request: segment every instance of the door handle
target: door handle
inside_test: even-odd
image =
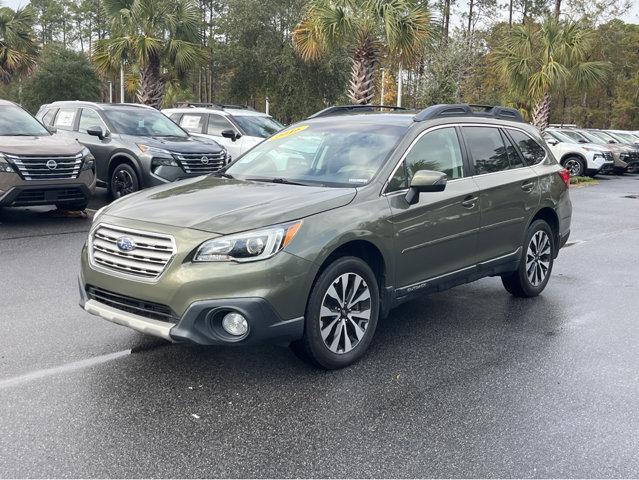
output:
[[[461,203],[461,205],[465,208],[471,209],[474,208],[478,199],[476,196],[467,196]]]
[[[528,183],[523,183],[521,187],[525,192],[531,192],[534,188],[536,184],[535,182],[526,182]]]

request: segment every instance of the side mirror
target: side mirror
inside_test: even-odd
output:
[[[93,136],[95,136],[102,140],[109,136],[109,132],[104,130],[101,126],[92,126],[87,129],[87,134]]]
[[[229,129],[221,132],[222,137],[230,139],[234,142],[243,136],[238,132],[235,131],[231,129]]]
[[[589,142],[583,139],[579,139],[578,142],[578,143],[583,144],[587,143]]]
[[[45,126],[46,130],[50,133],[53,134],[57,133],[57,127],[53,126]]]
[[[549,145],[556,146],[559,142],[557,140],[553,139],[547,139],[546,141]]]
[[[614,140],[609,140],[608,144],[609,143],[610,144],[614,144],[618,143]]]
[[[406,201],[411,205],[418,202],[420,192],[440,192],[445,190],[447,182],[447,175],[441,172],[426,170],[421,170],[416,172],[411,180],[409,190],[406,195]]]

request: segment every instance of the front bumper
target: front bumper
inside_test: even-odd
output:
[[[12,206],[18,207],[33,206],[74,204],[87,202],[95,190],[95,181],[90,185],[82,183],[48,184],[23,184],[13,187],[0,195],[0,206]]]
[[[270,304],[262,298],[236,298],[198,301],[191,305],[180,319],[174,322],[148,318],[89,297],[80,278],[80,306],[89,313],[114,323],[137,331],[173,342],[183,342],[201,345],[222,345],[239,344],[246,345],[265,342],[288,342],[302,338],[304,327],[304,318],[300,317],[287,320],[282,320]],[[249,325],[249,331],[244,336],[232,336],[221,327],[222,317],[229,312],[239,313],[245,317]]]

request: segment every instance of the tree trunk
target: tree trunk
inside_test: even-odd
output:
[[[139,67],[139,75],[138,86],[136,95],[139,103],[151,106],[157,109],[161,109],[164,92],[164,83],[160,73],[160,60],[155,56],[151,56],[149,62]]]
[[[534,106],[531,118],[531,123],[536,127],[542,132],[548,127],[550,114],[551,102],[552,101],[550,93],[547,92]]]
[[[449,32],[450,14],[450,8],[451,0],[444,0],[443,7],[444,7],[443,16],[443,32],[442,36],[443,44],[446,45],[448,41]]]
[[[555,6],[554,15],[556,19],[560,19],[559,18],[561,11],[561,0],[555,0]]]
[[[469,0],[469,12],[468,23],[468,27],[467,32],[469,36],[471,32],[472,21],[473,13],[474,0]]]
[[[372,39],[368,38],[362,41],[356,48],[353,54],[350,86],[348,95],[352,103],[356,105],[365,105],[370,103],[373,97],[373,90],[374,70],[376,62],[376,54]]]
[[[515,0],[510,0],[509,5],[509,26],[512,26],[513,10],[513,1]]]

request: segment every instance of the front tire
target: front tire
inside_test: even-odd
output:
[[[581,159],[577,157],[572,156],[567,158],[563,161],[563,165],[569,173],[570,177],[576,177],[583,176],[586,169],[585,163]]]
[[[369,266],[358,257],[343,257],[334,262],[320,274],[310,294],[305,314],[305,329],[303,338],[291,345],[294,352],[303,359],[323,369],[338,369],[348,366],[362,357],[370,345],[376,329],[379,313],[380,299],[377,278]]]
[[[125,164],[120,164],[115,167],[111,175],[109,186],[109,191],[110,195],[114,200],[135,192],[139,190],[140,185],[137,173],[133,167],[124,163]]]
[[[502,282],[507,291],[515,297],[528,298],[537,296],[544,290],[549,280],[553,266],[556,248],[552,228],[543,220],[536,220],[528,228],[524,245],[524,251],[518,269],[511,274],[502,276]]]

